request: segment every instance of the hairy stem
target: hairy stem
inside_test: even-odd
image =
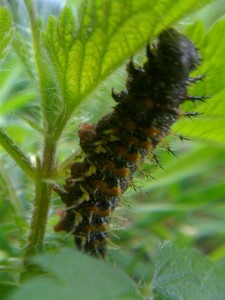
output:
[[[51,127],[50,129],[46,120],[44,122],[44,126],[46,134],[44,144],[41,162],[37,169],[37,174],[35,182],[35,190],[34,205],[29,238],[29,243],[26,250],[26,255],[30,255],[39,252],[43,249],[43,243],[49,207],[50,203],[51,191],[51,187],[49,181],[46,179],[50,179],[54,170],[55,164],[55,158],[57,142],[59,135],[55,138],[51,132]],[[41,100],[43,107],[46,100],[46,81],[44,77],[43,63],[44,59],[42,53],[40,34],[37,20],[34,7],[32,0],[24,0],[29,14],[31,26],[33,42],[34,55],[37,71],[39,82],[39,88]]]
[[[51,187],[47,179],[51,177],[52,173],[53,173],[55,164],[54,163],[56,147],[56,143],[50,143],[51,139],[46,138],[43,153],[43,159],[40,167],[40,171],[35,184],[35,190],[34,209],[32,218],[31,227],[29,238],[29,244],[27,250],[27,254],[32,254],[41,251],[43,248],[43,243],[48,213],[50,203],[51,191]]]

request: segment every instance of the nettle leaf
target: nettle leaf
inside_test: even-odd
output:
[[[1,7],[0,10],[0,59],[4,58],[7,52],[7,48],[10,42],[12,37],[13,31],[11,27],[11,18],[9,10],[5,7]]]
[[[163,243],[157,252],[153,282],[153,291],[155,300],[179,300],[183,299],[188,300],[220,300],[224,298],[225,292],[224,279],[225,281],[225,272],[224,270],[225,262],[221,262],[217,264],[213,263],[207,258],[196,252],[191,250],[181,250],[177,248],[170,243]]]
[[[13,43],[14,48],[16,52],[24,66],[26,70],[28,75],[30,76],[33,81],[34,79],[35,84],[39,84],[37,82],[37,76],[36,71],[34,68],[34,64],[35,64],[33,55],[33,51],[30,37],[29,35],[25,36],[23,36],[17,31],[14,36]]]
[[[115,299],[122,300],[139,300],[143,299],[137,289],[132,280],[124,274],[108,265],[103,262],[73,251],[74,250],[64,250],[57,254],[46,254],[35,259],[34,262],[46,271],[48,275],[44,276],[40,276],[35,279],[30,280],[10,297],[11,300],[30,299],[34,300],[42,298],[46,300],[82,299],[103,300],[111,300]]]
[[[175,130],[193,139],[197,137],[212,142],[225,143],[225,137],[224,133],[225,123],[225,103],[224,99],[225,85],[225,79],[224,75],[225,71],[224,50],[224,43],[221,38],[225,30],[225,18],[221,18],[205,35],[198,24],[192,32],[192,36],[201,52],[202,58],[202,65],[197,72],[200,74],[205,74],[206,76],[203,81],[193,86],[190,90],[190,95],[201,95],[207,96],[211,97],[205,101],[208,103],[197,103],[191,106],[191,110],[197,110],[203,114],[191,122],[187,119],[179,122],[174,126]]]
[[[57,20],[52,16],[49,18],[46,30],[43,34],[43,43],[49,55],[59,87],[61,94],[61,100],[59,110],[61,113],[55,123],[62,123],[62,117],[66,123],[73,111],[87,95],[91,93],[97,86],[101,82],[137,51],[145,46],[146,42],[163,28],[168,26],[200,6],[210,2],[206,0],[201,1],[200,4],[193,0],[180,0],[173,2],[166,0],[151,1],[147,0],[140,1],[130,0],[121,1],[117,0],[113,1],[106,1],[97,0],[93,1],[83,1],[80,6],[76,18],[72,9],[66,6]]]
[[[29,159],[25,153],[24,153],[7,134],[4,130],[0,128],[0,144],[5,150],[14,160],[23,171],[27,174],[29,178],[34,178],[35,174],[33,167]]]

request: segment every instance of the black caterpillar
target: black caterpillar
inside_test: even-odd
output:
[[[65,181],[65,192],[55,186],[54,190],[60,195],[66,207],[60,221],[55,227],[56,231],[64,230],[73,234],[77,248],[82,251],[98,257],[104,257],[106,252],[108,236],[108,226],[111,214],[120,201],[120,197],[131,184],[133,173],[137,170],[147,154],[151,153],[161,140],[170,133],[172,124],[183,116],[193,117],[198,113],[183,113],[179,107],[185,100],[203,100],[205,97],[193,97],[187,95],[187,89],[190,84],[202,78],[201,76],[196,78],[189,78],[189,73],[198,66],[200,60],[197,50],[191,41],[184,35],[179,33],[170,27],[159,34],[158,45],[153,47],[147,46],[147,60],[142,67],[134,66],[132,59],[127,67],[128,74],[127,85],[127,90],[119,93],[112,91],[112,96],[117,103],[113,112],[103,117],[96,125],[82,124],[78,132],[80,139],[80,145],[86,156],[83,161],[72,164],[71,169],[71,177]]]

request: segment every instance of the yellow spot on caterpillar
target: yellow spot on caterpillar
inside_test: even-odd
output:
[[[89,201],[90,197],[90,196],[86,189],[81,185],[80,186],[80,190],[84,193],[82,195],[78,200],[79,203],[81,203],[85,201]]]
[[[101,139],[97,141],[95,141],[94,145],[98,146],[99,145],[105,144],[105,141]]]
[[[117,128],[109,128],[111,129],[107,129],[103,131],[103,134],[108,135],[114,134],[118,132]]]
[[[106,135],[114,133],[114,132],[112,128],[110,129],[105,130],[104,129],[103,134],[107,134]]]
[[[112,134],[108,136],[107,139],[107,140],[112,142],[117,141],[120,139],[116,136]]]
[[[90,176],[96,173],[96,166],[92,164],[89,168],[87,172],[85,174],[86,176]]]
[[[75,220],[74,225],[77,226],[82,222],[83,218],[81,214],[75,211]]]
[[[107,153],[107,151],[102,145],[98,145],[95,149],[95,151],[97,154],[102,153]]]
[[[104,134],[108,136],[106,137],[108,141],[116,141],[120,139],[116,136],[117,131],[118,132],[117,128],[112,128],[110,129],[104,130],[103,133]]]

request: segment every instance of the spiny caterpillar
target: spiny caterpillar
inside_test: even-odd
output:
[[[117,103],[113,111],[102,118],[97,125],[81,124],[78,133],[80,140],[80,145],[85,154],[83,161],[73,163],[71,167],[71,176],[65,183],[65,191],[55,186],[53,188],[61,197],[66,206],[59,222],[55,227],[56,231],[64,230],[73,234],[77,248],[82,251],[98,257],[105,257],[108,237],[108,226],[112,211],[118,206],[121,196],[131,184],[133,174],[140,166],[147,154],[151,153],[161,140],[169,134],[173,123],[183,116],[191,117],[197,115],[196,113],[183,113],[179,107],[185,100],[204,100],[204,97],[198,97],[188,96],[187,89],[190,84],[202,78],[201,76],[194,78],[189,78],[189,73],[198,66],[200,59],[194,44],[184,35],[179,33],[170,27],[159,34],[158,45],[153,47],[147,46],[147,60],[142,67],[134,66],[132,59],[127,67],[128,77],[126,86],[128,90],[117,93],[112,90],[112,97]]]

